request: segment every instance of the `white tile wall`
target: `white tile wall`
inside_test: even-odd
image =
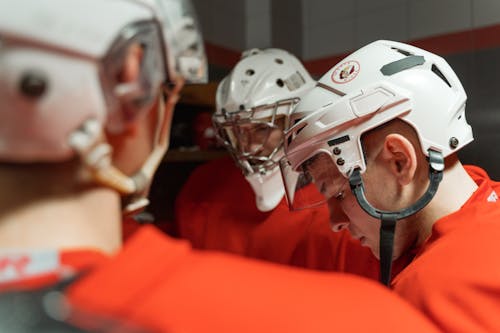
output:
[[[385,39],[403,41],[408,39],[408,30],[407,19],[408,13],[406,1],[398,1],[390,0],[392,4],[387,6],[373,7],[369,11],[368,9],[359,12],[356,20],[357,48],[378,39]],[[381,2],[390,2],[388,0]]]
[[[471,16],[472,0],[409,0],[409,39],[416,39],[436,35],[470,29],[472,27]]]
[[[500,0],[472,0],[473,7],[472,10],[472,22],[474,27],[481,27],[496,24],[500,24]]]

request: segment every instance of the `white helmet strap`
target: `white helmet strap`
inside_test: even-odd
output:
[[[124,196],[123,211],[125,215],[130,215],[142,209],[150,203],[146,196],[155,172],[161,162],[169,144],[169,125],[175,104],[178,98],[178,93],[184,83],[179,81],[171,91],[165,91],[167,101],[160,92],[158,99],[158,125],[156,129],[154,146],[152,151],[139,170],[131,176],[126,175],[112,164],[112,148],[105,140],[102,126],[95,119],[89,119],[76,131],[70,135],[69,143],[80,157],[85,168],[89,173],[90,178],[97,183],[112,188]]]

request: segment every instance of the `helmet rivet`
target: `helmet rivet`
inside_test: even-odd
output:
[[[455,137],[451,137],[449,141],[449,144],[452,149],[455,149],[459,144],[459,140]]]
[[[337,147],[336,146],[333,150],[333,154],[336,155],[340,155],[341,153],[341,149]]]
[[[37,72],[27,72],[22,75],[20,85],[20,89],[21,93],[28,97],[33,98],[38,98],[42,96],[45,92],[47,88],[47,81],[46,77],[42,74]]]
[[[337,164],[337,165],[341,166],[345,164],[345,160],[343,158],[339,158],[339,160],[338,158],[336,162]]]

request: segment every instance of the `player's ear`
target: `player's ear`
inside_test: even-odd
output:
[[[411,182],[415,175],[417,167],[417,155],[413,145],[405,136],[398,134],[390,134],[385,137],[383,148],[381,152],[383,160],[388,166],[390,171],[401,185],[406,185]]]

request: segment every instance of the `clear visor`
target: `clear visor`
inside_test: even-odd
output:
[[[149,180],[165,152],[169,130],[165,109],[170,107],[163,104],[164,84],[166,77],[166,68],[161,29],[156,21],[144,21],[131,24],[123,29],[111,47],[103,61],[103,73],[102,77],[104,94],[110,110],[108,115],[107,128],[111,133],[119,133],[126,129],[129,124],[134,123],[134,130],[136,131],[135,144],[137,148],[136,157],[137,165],[130,164],[130,170],[121,170],[128,175],[136,174],[140,170]]]
[[[294,170],[290,162],[295,157],[289,155],[281,159],[279,164],[283,178],[287,200],[291,210],[298,210],[317,206],[326,202],[333,197],[339,198],[343,197],[345,191],[349,190],[348,179],[341,174],[338,169],[330,154],[325,152],[319,152],[298,165]]]
[[[295,104],[297,100],[287,100],[271,105],[263,106],[247,110],[217,114],[213,115],[213,121],[216,132],[218,138],[230,152],[238,162],[245,170],[249,168],[255,171],[263,171],[261,168],[267,169],[275,167],[277,162],[273,160],[277,153],[283,145],[284,135],[283,131],[288,125],[288,115]]]
[[[139,22],[126,27],[113,44],[104,60],[103,67],[104,72],[103,79],[104,92],[110,111],[110,130],[121,131],[120,125],[132,120],[143,111],[150,109],[166,78],[160,30],[156,22]]]

